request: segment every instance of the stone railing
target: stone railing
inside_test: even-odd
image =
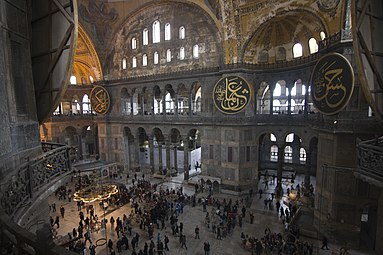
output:
[[[383,188],[383,137],[361,142],[357,145],[358,153],[358,167],[355,173],[357,177],[362,179],[370,183],[378,186]]]
[[[71,157],[70,155],[71,147],[57,144],[48,144],[46,143],[42,145],[44,153],[33,159],[27,159],[27,163],[21,165],[14,175],[10,177],[8,181],[1,186],[0,195],[0,204],[5,213],[12,217],[17,211],[36,197],[42,187],[52,182],[59,177],[67,174],[71,172]]]

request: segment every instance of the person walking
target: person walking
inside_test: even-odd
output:
[[[185,247],[186,251],[187,250],[186,241],[186,235],[182,235],[182,239],[181,248]]]
[[[328,245],[328,241],[326,236],[323,236],[322,242],[322,246],[321,249],[327,248],[325,249],[329,250]]]
[[[169,244],[169,237],[168,239],[167,235],[165,235],[164,240],[165,246],[165,250],[168,251],[169,251],[168,242]]]
[[[110,239],[109,238],[108,244],[109,252],[111,253],[113,250],[113,241]]]

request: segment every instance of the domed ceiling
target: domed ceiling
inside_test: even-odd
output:
[[[76,76],[77,80],[77,84],[89,84],[93,82],[102,78],[102,72],[101,67],[98,56],[94,48],[93,44],[90,40],[84,29],[79,26],[78,40],[77,45],[72,71],[72,75]]]
[[[320,39],[320,32],[326,32],[325,26],[317,16],[305,10],[296,10],[294,11],[282,12],[259,26],[245,46],[244,55],[244,61],[252,63],[256,62],[258,53],[263,50],[268,50],[272,55],[276,48],[281,46],[286,48],[286,51],[291,51],[292,45],[296,43],[301,43],[304,49],[308,47],[308,42],[310,38],[315,38],[318,42]]]

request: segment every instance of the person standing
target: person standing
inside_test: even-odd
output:
[[[253,224],[254,219],[254,215],[253,212],[250,212],[250,224]]]
[[[200,239],[199,233],[199,229],[198,224],[195,228],[195,239]]]
[[[204,249],[205,255],[209,255],[210,250],[210,246],[209,242],[204,242]]]
[[[60,208],[60,212],[63,219],[64,218],[65,210],[65,209],[61,204]]]
[[[221,232],[221,228],[219,225],[217,228],[217,239],[222,240]]]

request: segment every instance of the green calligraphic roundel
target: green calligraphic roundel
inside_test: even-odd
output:
[[[318,111],[325,115],[334,115],[346,107],[352,95],[354,86],[354,72],[348,60],[342,55],[338,53],[331,53],[322,57],[315,66],[311,76],[311,89],[313,104]]]
[[[226,114],[235,114],[240,112],[245,109],[248,105],[252,97],[252,90],[247,81],[241,77],[237,76],[229,76],[220,79],[214,86],[213,95],[213,100],[216,107],[222,112]]]

